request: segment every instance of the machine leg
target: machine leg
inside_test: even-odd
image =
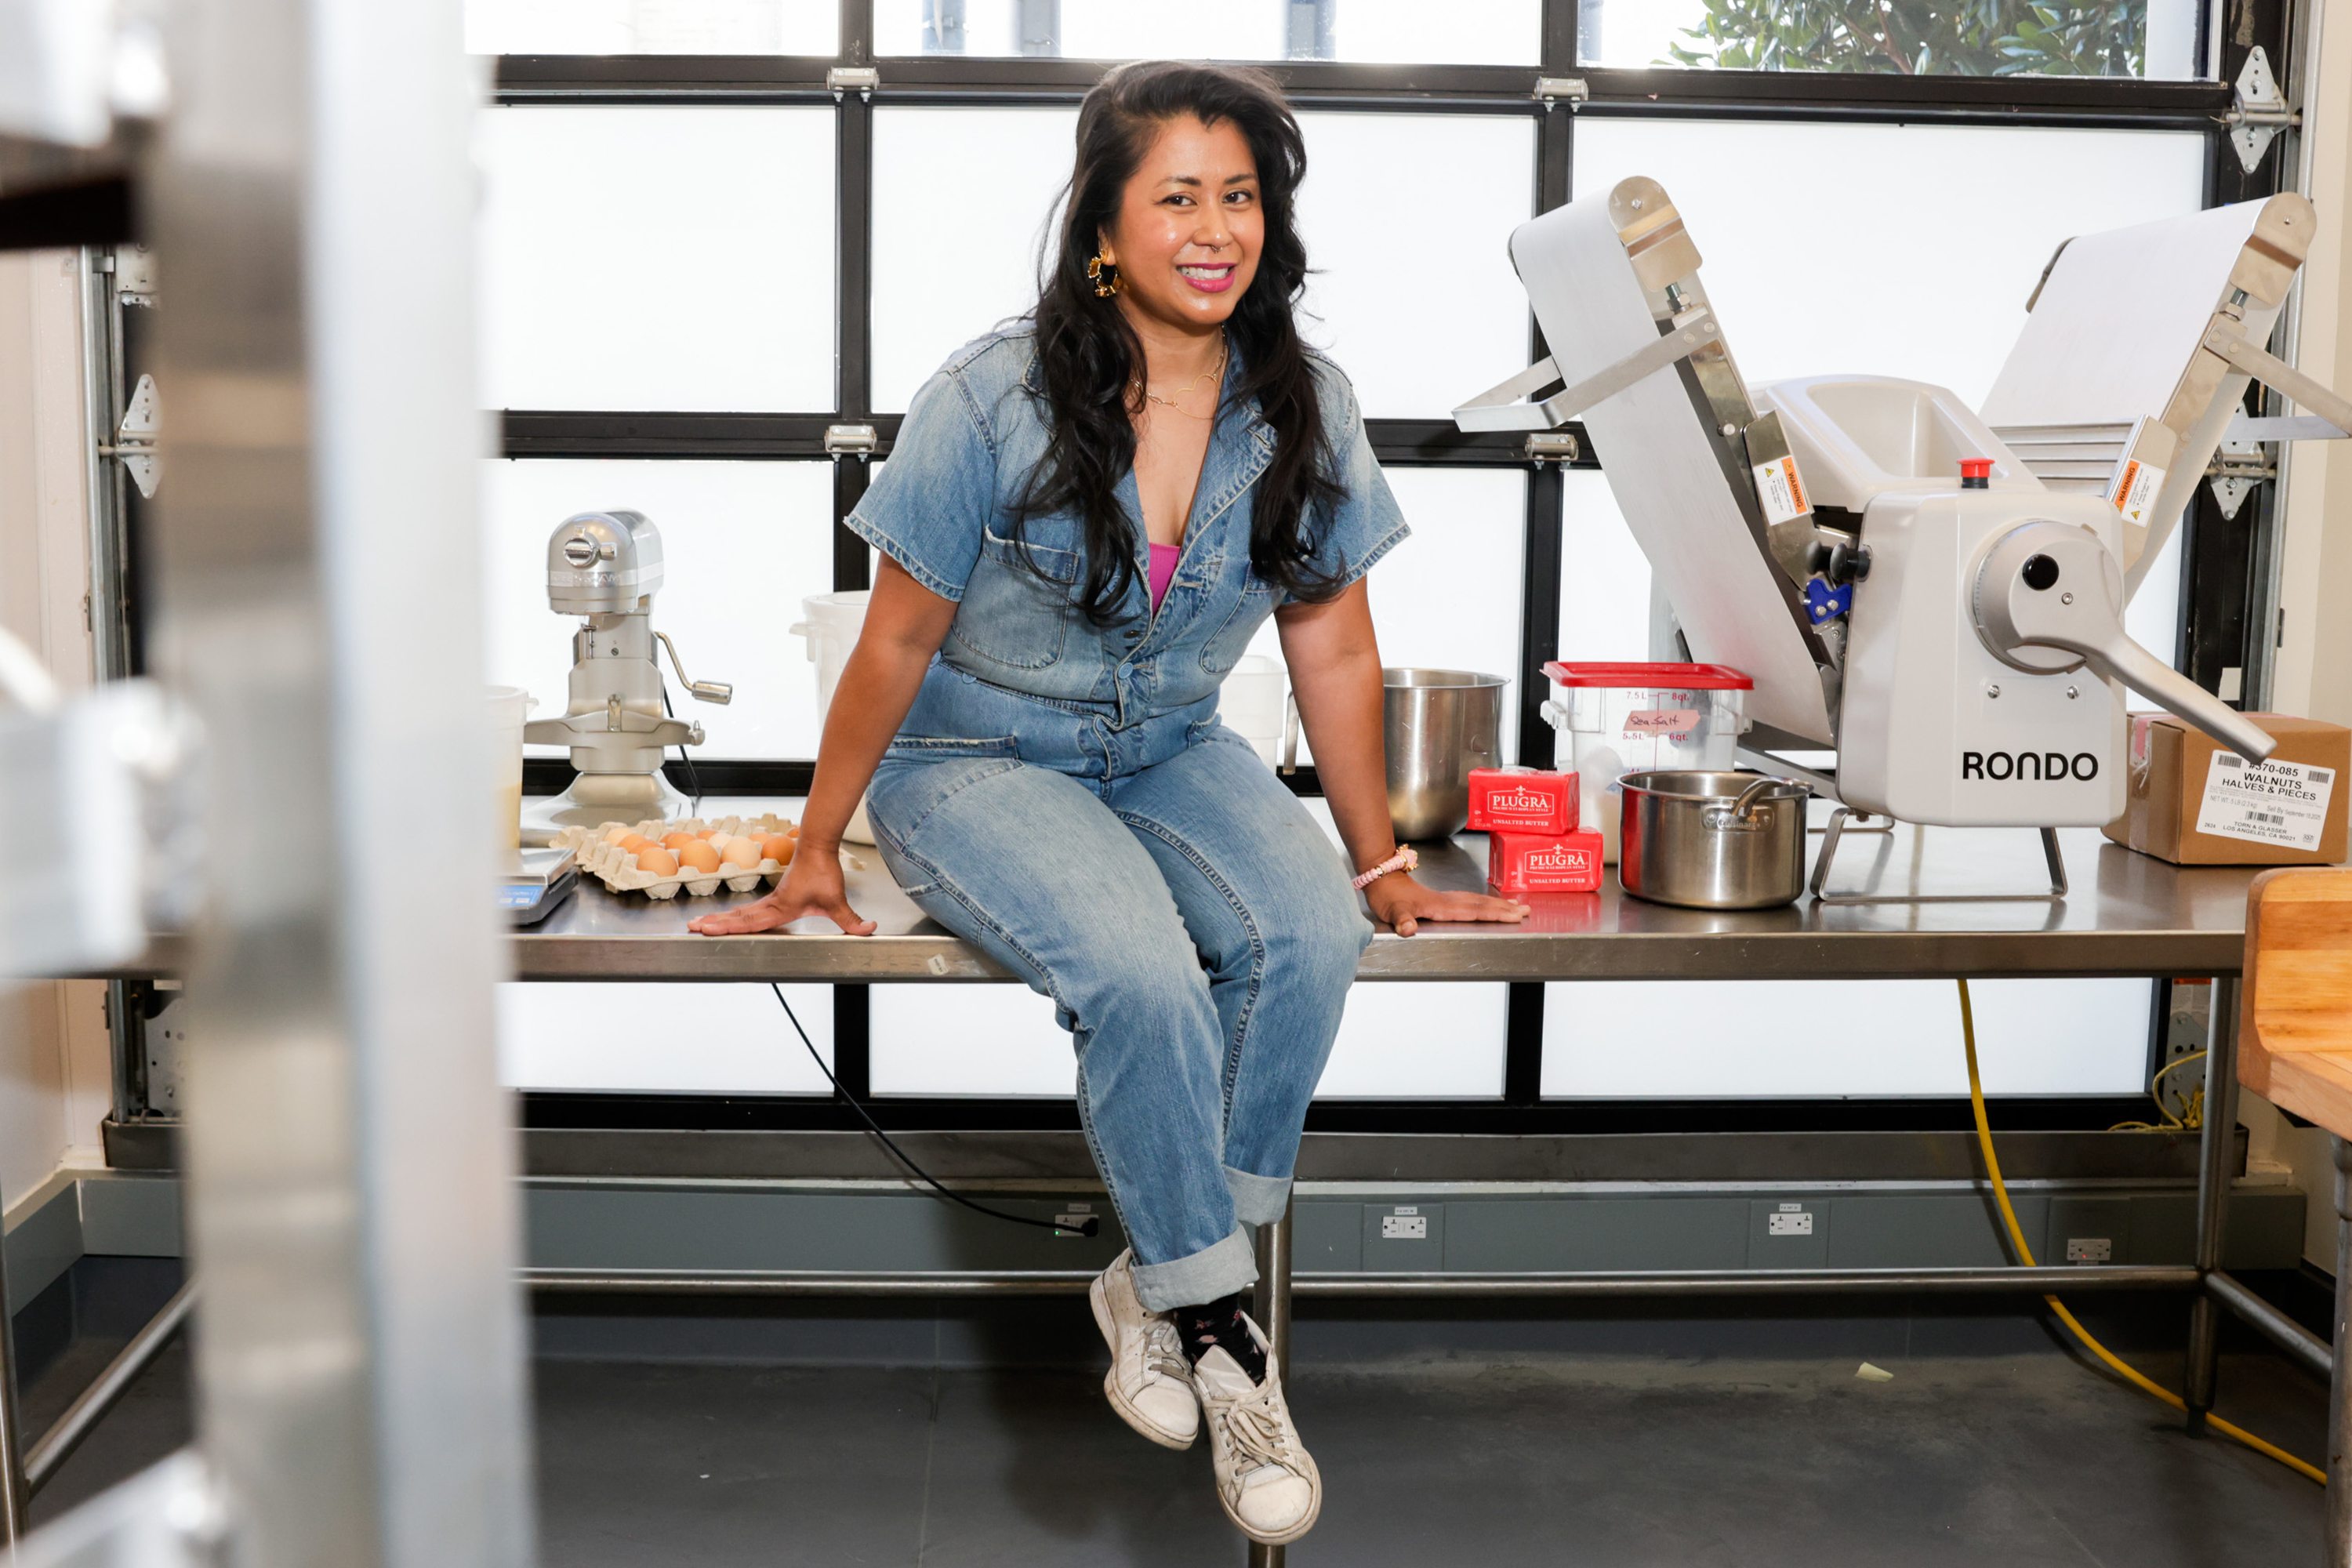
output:
[[[2335,1292],[2331,1340],[2335,1348],[2329,1384],[2329,1426],[2326,1468],[2326,1562],[2329,1568],[2352,1568],[2352,1368],[2344,1349],[2352,1342],[2347,1334],[2347,1313],[2352,1313],[2352,1144],[2340,1136],[2330,1139],[2336,1172],[2332,1189],[2337,1222]]]
[[[2195,1263],[2208,1273],[2221,1267],[2232,1171],[2238,1098],[2235,1056],[2239,982],[2233,978],[2215,979],[2210,1019],[2204,1108],[2200,1135]],[[2222,1309],[2210,1296],[2200,1292],[2193,1303],[2186,1373],[2187,1426],[2191,1435],[2201,1436],[2214,1401]]]
[[[1254,1291],[1251,1313],[1269,1338],[1271,1362],[1280,1374],[1287,1394],[1291,1367],[1290,1344],[1292,1236],[1292,1207],[1287,1205],[1282,1219],[1257,1226],[1255,1240],[1255,1260],[1259,1277]],[[1249,1568],[1284,1568],[1287,1548],[1252,1542],[1248,1553]]]
[[[26,1512],[29,1500],[22,1463],[27,1445],[21,1428],[16,1396],[16,1376],[11,1317],[8,1310],[5,1258],[0,1256],[0,1557],[12,1556],[14,1546],[26,1531]]]

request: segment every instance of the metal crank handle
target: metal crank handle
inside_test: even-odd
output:
[[[681,683],[697,700],[725,706],[731,701],[732,688],[730,683],[694,681],[688,677],[674,644],[667,633],[658,631],[654,634],[668,652],[671,663]]]
[[[2019,657],[2021,648],[2049,648],[2076,655],[2103,677],[2119,681],[2254,762],[2264,761],[2276,747],[2273,739],[2242,714],[2166,665],[2131,639],[2121,626],[2122,583],[2119,566],[2105,546],[2086,529],[2042,520],[2017,526],[1993,542],[1976,574],[1971,606],[1979,637],[1997,657],[2021,669],[2045,676],[2056,671]]]

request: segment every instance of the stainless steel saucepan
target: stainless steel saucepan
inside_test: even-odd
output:
[[[1620,781],[1622,792],[1619,877],[1623,891],[1654,901],[1707,910],[1748,910],[1786,905],[1798,898],[1804,888],[1808,787],[1793,780],[1740,771],[1672,770],[1625,773]]]
[[[1384,739],[1389,801],[1395,835],[1400,842],[1445,838],[1463,828],[1468,817],[1468,772],[1500,764],[1499,733],[1504,698],[1509,683],[1506,678],[1461,670],[1422,668],[1384,668]],[[1282,767],[1285,773],[1295,771],[1299,722],[1294,696],[1287,709]]]

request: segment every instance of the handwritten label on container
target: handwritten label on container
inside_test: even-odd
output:
[[[2326,823],[2336,771],[2328,768],[2274,761],[2253,764],[2234,752],[2216,751],[2210,761],[2197,824],[2197,832],[2310,852],[2316,852]]]
[[[1625,717],[1622,737],[1631,738],[1668,734],[1678,737],[1696,728],[1701,717],[1696,711],[1689,710],[1633,710]]]

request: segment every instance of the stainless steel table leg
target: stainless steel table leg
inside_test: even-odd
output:
[[[2239,982],[2233,978],[2216,978],[2210,1005],[2204,1107],[2200,1136],[2195,1264],[2205,1272],[2221,1268],[2230,1192],[2238,1098],[2235,1056]],[[2189,1432],[2202,1436],[2214,1400],[2222,1307],[2210,1296],[2200,1293],[2193,1303],[2187,1362],[2185,1398]]]
[[[21,1429],[16,1397],[12,1319],[9,1312],[5,1257],[0,1257],[0,1555],[7,1555],[26,1530],[26,1516],[29,1495],[21,1464],[27,1443]]]
[[[1258,1226],[1255,1237],[1255,1259],[1259,1278],[1253,1293],[1253,1316],[1269,1339],[1270,1360],[1281,1377],[1287,1394],[1291,1367],[1290,1341],[1292,1239],[1292,1207],[1287,1205],[1282,1219]],[[1252,1542],[1248,1553],[1249,1568],[1284,1568],[1287,1548]]]
[[[2352,1342],[2352,1334],[2347,1334],[2347,1310],[2352,1309],[2352,1145],[2341,1137],[2331,1139],[2335,1162],[2334,1200],[2338,1217],[2332,1342],[2336,1348],[2330,1377],[2330,1415],[2327,1456],[2326,1547],[2327,1568],[2352,1568],[2352,1468],[2347,1468],[2347,1456],[2352,1456],[2352,1354],[2345,1353]]]

